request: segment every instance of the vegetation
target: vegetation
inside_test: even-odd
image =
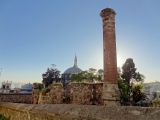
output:
[[[0,120],[10,120],[10,117],[5,117],[4,115],[0,114]]]
[[[141,74],[138,72],[136,72],[137,68],[135,68],[135,63],[134,65],[133,59],[129,58],[128,58],[122,67],[123,68],[118,67],[117,69],[118,75],[118,84],[120,93],[121,103],[122,105],[126,105],[127,103],[134,104],[139,101],[147,99],[144,93],[142,91],[143,88],[142,83],[144,82],[145,76]],[[87,70],[76,74],[72,74],[71,77],[71,82],[93,82],[98,81],[102,82],[103,80],[103,70],[101,69],[97,70],[93,68],[90,68],[87,72]]]
[[[154,100],[157,96],[157,93],[155,92],[151,93],[153,94],[153,98]]]
[[[59,85],[63,86],[64,85],[60,82],[55,82],[55,81],[51,84],[54,85]]]
[[[144,79],[143,77],[145,76],[141,77],[142,75],[138,73],[140,72],[136,72],[135,63],[134,65],[133,59],[129,58],[128,58],[122,67],[122,73],[121,77],[125,80],[123,81],[126,82],[128,86],[127,88],[128,102],[130,102],[131,96],[130,96],[132,93],[132,88],[133,84],[137,83],[141,83],[145,80]]]
[[[128,91],[128,86],[126,82],[124,82],[124,80],[120,78],[118,78],[118,83],[120,94],[120,101],[122,105],[125,105],[128,100],[128,94],[127,89]]]
[[[42,75],[43,79],[42,82],[44,83],[45,87],[46,88],[55,81],[55,82],[59,82],[60,80],[60,71],[54,67],[50,67],[52,68],[48,68],[46,72],[43,74]]]
[[[146,99],[146,95],[142,92],[143,87],[142,84],[134,84],[132,87],[132,101],[135,103],[139,102],[137,101],[145,100]]]
[[[68,97],[64,97],[63,100],[63,102],[69,102],[70,101],[70,97],[66,96]]]
[[[49,88],[46,88],[42,89],[42,95],[46,95],[46,93],[50,92],[50,89]]]
[[[71,76],[71,82],[92,82],[99,81],[103,81],[103,71],[104,70],[100,69],[98,71],[95,69],[94,68],[90,68],[87,72],[87,70],[85,71],[79,72],[81,73],[73,74]]]
[[[41,90],[38,89],[34,91],[35,93],[39,95],[41,91]]]
[[[142,100],[144,100],[146,97],[144,93],[142,91],[143,88],[142,83],[144,82],[145,76],[141,74],[138,72],[136,72],[135,63],[134,65],[133,59],[129,58],[128,58],[122,67],[122,73],[120,68],[117,69],[118,73],[118,84],[120,93],[121,103],[122,104],[124,105],[129,102],[130,103],[134,104],[139,101]]]

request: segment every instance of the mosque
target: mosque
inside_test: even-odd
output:
[[[61,76],[61,81],[64,86],[68,85],[71,79],[71,74],[78,73],[82,71],[79,67],[78,69],[77,62],[77,56],[75,55],[74,63],[73,67],[71,67],[66,70],[65,71]]]

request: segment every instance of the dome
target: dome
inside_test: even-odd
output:
[[[21,89],[23,89],[24,91],[24,89],[28,90],[32,90],[32,87],[33,85],[29,83],[30,84],[26,84],[21,87]]]
[[[77,62],[77,58],[75,54],[74,65],[74,66],[70,68],[69,68],[62,74],[69,74],[78,73],[82,71],[79,67],[78,69]]]
[[[75,66],[72,67],[67,69],[64,73],[65,74],[69,74],[78,73],[82,71],[81,69]]]

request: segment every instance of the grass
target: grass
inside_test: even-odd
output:
[[[50,92],[50,89],[49,88],[46,88],[42,89],[42,95],[46,95],[46,93]]]
[[[0,120],[10,120],[10,117],[5,117],[4,115],[0,114]]]

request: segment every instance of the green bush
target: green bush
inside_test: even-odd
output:
[[[59,85],[63,86],[64,85],[60,82],[55,82],[55,81],[51,84],[54,85]]]
[[[8,118],[1,114],[0,115],[0,120],[10,120],[10,117],[8,117]]]
[[[41,91],[42,90],[37,89],[36,91],[35,89],[35,93],[39,95]]]
[[[46,95],[46,93],[50,92],[50,89],[49,88],[46,88],[42,89],[42,95]]]
[[[64,97],[63,99],[63,103],[64,102],[70,101],[70,97],[66,96],[68,97]]]

